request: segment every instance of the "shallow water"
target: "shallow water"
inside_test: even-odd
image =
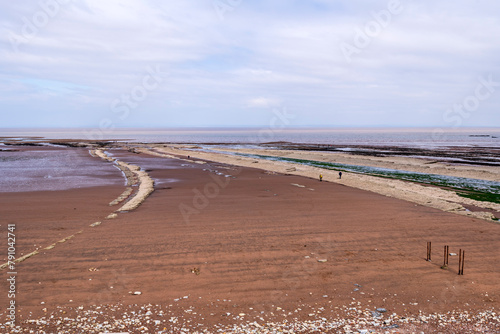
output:
[[[14,151],[8,152],[0,151],[0,192],[46,191],[61,190],[108,185],[123,185],[123,178],[120,172],[111,163],[107,163],[97,158],[92,158],[86,149],[48,149],[38,148],[34,150]],[[10,149],[16,149],[12,145]]]
[[[151,170],[155,170],[157,171],[162,170],[177,169],[179,168],[178,163],[168,158],[163,158],[156,156],[130,154],[121,150],[105,150],[106,154],[119,160],[127,163],[135,165],[140,166],[142,170],[150,171]],[[150,174],[155,182],[155,186],[165,185],[175,183],[181,180],[170,177],[167,172],[167,174],[160,177],[154,177]],[[181,166],[185,168],[191,168],[196,166],[193,164],[182,164]]]

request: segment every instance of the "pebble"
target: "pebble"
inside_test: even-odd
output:
[[[260,333],[264,334],[279,333],[415,333],[432,333],[436,332],[451,333],[500,333],[500,316],[495,309],[472,313],[465,311],[451,311],[441,314],[437,313],[427,314],[422,312],[412,315],[386,314],[384,318],[381,312],[387,312],[386,308],[378,308],[376,312],[363,307],[360,302],[351,302],[350,304],[336,307],[341,313],[328,314],[329,309],[318,305],[299,304],[295,309],[291,309],[287,317],[285,312],[280,312],[281,316],[269,312],[261,311],[256,307],[250,314],[242,313],[216,312],[211,314],[211,320],[206,319],[199,313],[205,307],[182,306],[178,304],[173,305],[138,305],[108,304],[96,306],[58,307],[50,314],[44,308],[45,316],[19,321],[18,325],[9,329],[8,333],[58,333],[62,334],[77,333],[184,333],[200,334],[205,333]],[[225,300],[205,305],[208,310],[226,305]],[[0,324],[0,332],[5,332],[5,324]],[[380,315],[380,317],[370,317],[370,315]],[[183,303],[189,302],[184,299]],[[225,315],[224,319],[219,317]]]

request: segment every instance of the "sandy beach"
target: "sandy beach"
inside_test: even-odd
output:
[[[230,0],[194,1],[78,1],[3,1],[0,111],[0,334],[306,334],[436,334],[500,333],[500,101],[499,44],[493,37],[500,33],[499,1],[252,1]]]
[[[323,162],[336,162],[346,164],[387,168],[426,173],[486,180],[499,182],[500,178],[500,170],[496,167],[485,166],[453,165],[440,163],[428,164],[428,159],[419,159],[408,157],[368,157],[356,155],[340,154],[331,154],[320,152],[252,149],[219,149],[215,152],[192,151],[196,146],[176,146],[145,148],[137,150],[159,156],[168,156],[172,154],[185,154],[205,159],[248,167],[255,167],[258,162],[260,168],[276,172],[303,176],[316,179],[321,173],[326,181],[335,182],[356,188],[374,192],[384,195],[397,198],[449,212],[495,221],[500,217],[500,204],[496,203],[479,201],[459,196],[452,190],[427,186],[421,184],[359,174],[347,174],[343,179],[339,179],[337,171],[285,162],[270,161],[253,157],[236,156],[232,153],[257,154],[278,157],[313,160]]]
[[[498,217],[499,205],[462,198],[445,189],[351,173],[338,179],[337,172],[225,154],[187,150],[187,145],[141,145],[116,144],[105,147],[67,147],[60,150],[84,150],[89,161],[122,166],[106,178],[123,184],[65,190],[0,193],[2,235],[7,236],[6,224],[16,225],[16,258],[35,252],[33,256],[16,263],[16,327],[8,327],[6,306],[0,310],[2,333],[94,333],[115,332],[138,333],[432,333],[495,333],[500,331],[500,252],[500,224],[491,218]],[[432,169],[437,173],[499,181],[496,168],[426,165],[418,159],[402,158],[380,159],[321,153],[266,150],[264,154],[369,165],[419,171]],[[458,256],[450,255],[448,266],[443,269],[443,248],[446,244],[451,255],[465,249],[464,275],[458,275]],[[432,242],[432,261],[426,261],[426,242]],[[1,293],[0,304],[8,306],[7,294]],[[6,248],[0,250],[2,264],[7,262]],[[321,171],[324,181],[317,180]]]

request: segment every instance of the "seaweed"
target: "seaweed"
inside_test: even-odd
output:
[[[499,194],[495,194],[484,192],[477,192],[479,191],[473,192],[464,192],[456,191],[457,195],[467,198],[479,201],[498,203],[500,204],[500,196]]]
[[[395,179],[429,185],[452,190],[460,196],[480,201],[500,203],[500,183],[492,181],[476,179],[424,173],[399,170],[376,167],[343,164],[292,158],[250,154],[236,153],[238,155],[275,161],[282,161],[296,163],[326,169],[367,175],[391,179]]]

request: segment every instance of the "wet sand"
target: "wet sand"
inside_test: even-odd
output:
[[[312,332],[322,324],[357,319],[347,330],[342,323],[330,331],[334,333],[367,328],[382,332],[431,332],[438,328],[443,332],[467,332],[468,328],[496,331],[500,325],[497,314],[483,315],[490,320],[487,326],[463,320],[454,323],[449,314],[443,328],[428,314],[456,311],[474,314],[491,310],[498,312],[500,296],[500,224],[459,215],[331,182],[320,182],[316,179],[212,162],[198,163],[157,156],[110,150],[114,157],[124,162],[142,167],[155,182],[155,191],[135,210],[118,214],[114,220],[104,218],[119,208],[108,205],[125,190],[125,186],[107,186],[64,191],[21,193],[0,193],[2,206],[1,229],[8,223],[16,223],[18,252],[26,253],[82,231],[73,238],[22,262],[17,264],[17,287],[18,323],[25,329],[74,333],[78,323],[87,328],[83,331],[101,333],[107,320],[110,331],[141,332],[140,327],[167,333],[222,330],[232,332],[227,326],[252,326],[254,332],[263,332],[273,324],[293,323],[304,324],[305,332]],[[458,256],[451,256],[448,270],[441,269],[443,245],[449,245],[452,253],[466,249],[465,276],[457,276]],[[427,240],[433,243],[432,263],[425,261]],[[373,317],[376,308],[386,308],[381,318]],[[75,320],[79,314],[91,315],[97,319]],[[123,318],[141,320],[123,325]],[[2,293],[0,303],[7,306],[7,297]],[[407,325],[402,317],[416,320]],[[42,318],[46,322],[23,322]],[[94,227],[88,226],[98,221],[102,223]],[[0,253],[4,261],[6,249]],[[117,169],[116,178],[122,177]]]
[[[408,157],[369,157],[345,154],[302,151],[293,151],[250,149],[223,149],[209,152],[194,150],[192,145],[157,145],[152,147],[136,149],[143,152],[160,156],[168,156],[172,154],[184,154],[208,160],[249,167],[257,166],[260,168],[276,172],[315,178],[322,174],[325,181],[338,183],[352,187],[377,193],[453,213],[494,221],[500,219],[500,204],[475,200],[459,196],[455,190],[428,186],[428,185],[355,173],[344,172],[344,177],[339,180],[338,171],[281,161],[271,161],[255,157],[236,156],[232,153],[261,154],[271,156],[360,165],[438,174],[452,176],[456,176],[498,181],[500,175],[497,167],[483,166],[473,167],[438,163],[428,166],[428,160]]]

